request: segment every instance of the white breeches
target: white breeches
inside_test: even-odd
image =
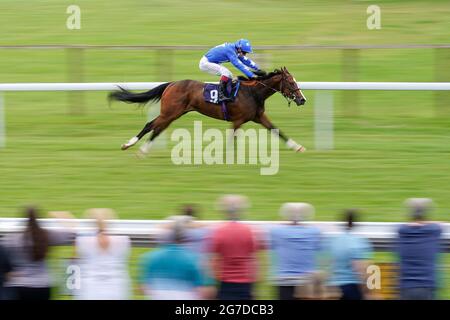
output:
[[[232,79],[233,76],[232,73],[225,67],[219,64],[209,62],[207,58],[203,56],[200,61],[199,64],[199,68],[203,71],[213,75],[222,76],[222,75]]]

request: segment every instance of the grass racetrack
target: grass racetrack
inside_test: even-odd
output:
[[[115,209],[122,219],[156,219],[170,216],[184,203],[200,204],[204,219],[222,219],[214,208],[215,199],[226,193],[246,194],[253,204],[246,217],[252,220],[279,219],[278,210],[282,202],[302,201],[315,205],[317,220],[336,220],[344,207],[361,208],[364,221],[404,221],[406,217],[402,203],[407,197],[431,197],[438,207],[431,218],[448,222],[450,209],[450,105],[436,105],[434,92],[359,92],[360,110],[346,101],[342,92],[333,92],[335,107],[334,112],[335,148],[331,151],[314,151],[314,108],[316,96],[314,91],[304,90],[308,100],[306,107],[287,106],[283,97],[275,95],[266,102],[266,113],[287,135],[309,148],[305,154],[297,154],[281,146],[279,174],[272,176],[260,176],[259,166],[249,165],[173,165],[170,158],[171,147],[170,134],[175,128],[192,128],[194,120],[202,120],[204,128],[227,129],[229,124],[191,113],[175,122],[167,131],[168,148],[155,150],[145,161],[136,159],[133,148],[123,153],[119,146],[138,132],[147,120],[147,113],[129,105],[116,103],[109,108],[106,100],[107,92],[86,92],[79,114],[70,114],[67,92],[4,92],[7,139],[7,147],[0,150],[0,217],[18,216],[22,204],[38,203],[45,210],[70,210],[80,217],[85,208],[108,207]],[[244,37],[251,39],[253,45],[297,44],[450,44],[450,3],[446,1],[395,1],[378,1],[382,14],[382,29],[369,31],[366,26],[368,1],[220,1],[211,6],[211,1],[77,0],[81,10],[81,30],[68,30],[65,25],[67,17],[66,9],[73,1],[37,0],[31,5],[22,0],[1,0],[0,5],[0,45],[53,44],[180,45],[214,45]],[[161,73],[159,68],[165,54],[147,50],[85,50],[84,55],[84,82],[126,82],[179,80],[187,78],[207,81],[218,80],[198,70],[198,62],[204,51],[177,51],[173,53],[172,74]],[[435,51],[431,49],[360,49],[359,81],[435,81]],[[0,49],[0,82],[68,82],[66,52],[62,50],[40,50]],[[338,50],[271,51],[259,52],[266,61],[266,70],[285,65],[299,81],[343,81],[342,52]],[[272,297],[261,292],[261,297]]]
[[[450,135],[448,105],[435,106],[433,92],[360,92],[360,112],[351,114],[352,106],[345,103],[342,92],[334,92],[335,110],[335,150],[326,152],[314,151],[314,129],[313,124],[315,91],[304,91],[309,100],[305,108],[287,107],[282,96],[273,96],[266,104],[267,113],[284,132],[307,147],[308,153],[298,155],[281,145],[280,172],[274,176],[259,176],[259,166],[248,165],[218,166],[174,166],[170,159],[170,149],[175,143],[169,141],[168,149],[155,151],[148,159],[139,162],[134,156],[134,150],[119,151],[120,144],[138,132],[146,121],[147,114],[128,105],[115,103],[109,110],[106,100],[106,92],[84,93],[83,115],[69,115],[67,93],[47,92],[17,92],[5,94],[7,133],[7,148],[0,151],[0,216],[16,216],[18,206],[28,202],[39,203],[47,210],[71,210],[77,214],[90,207],[106,206],[116,209],[122,218],[163,218],[186,202],[202,204],[205,218],[220,218],[213,209],[214,199],[225,193],[240,193],[248,195],[253,204],[248,219],[276,219],[280,203],[287,201],[308,201],[316,206],[318,220],[336,219],[336,213],[344,207],[360,207],[364,212],[364,221],[400,221],[404,219],[402,203],[405,198],[415,196],[432,197],[438,206],[434,219],[447,220],[450,207],[449,141]],[[36,1],[34,7],[15,1],[1,1],[2,44],[200,44],[213,45],[244,36],[252,39],[254,45],[275,44],[324,44],[449,43],[450,5],[445,1],[434,1],[431,8],[426,1],[381,1],[383,29],[371,31],[365,25],[367,4],[363,2],[307,1],[264,2],[262,6],[256,1],[227,1],[216,4],[214,9],[208,8],[207,1],[115,1],[78,1],[82,14],[81,30],[67,30],[65,26],[67,1]],[[409,49],[387,50],[362,50],[360,61],[360,81],[434,81],[434,54],[432,49]],[[85,82],[144,81],[165,81],[157,72],[157,54],[152,51],[91,50],[85,52]],[[66,56],[64,50],[0,50],[1,82],[66,82]],[[339,50],[268,51],[270,68],[286,65],[299,81],[341,81],[341,54]],[[186,79],[216,80],[198,70],[198,61],[204,52],[175,51],[172,80]],[[174,128],[192,128],[193,121],[201,119],[204,127],[228,128],[230,124],[189,113],[169,127],[167,139]]]

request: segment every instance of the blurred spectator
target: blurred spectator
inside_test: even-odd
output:
[[[205,294],[204,299],[213,299],[216,294],[215,281],[213,277],[209,262],[209,255],[207,251],[207,245],[211,234],[211,230],[208,225],[206,225],[198,221],[198,209],[192,205],[186,205],[181,209],[181,214],[188,218],[186,220],[185,241],[181,244],[198,255],[201,266],[204,279],[203,283],[204,285],[203,293]]]
[[[203,287],[204,283],[204,278],[198,255],[193,252],[182,245],[185,238],[186,223],[185,219],[179,217],[175,217],[174,222],[170,224],[171,232],[168,243],[163,243],[161,247],[141,256],[139,272],[139,280],[142,290],[147,297],[156,300],[193,300],[200,299],[204,297]]]
[[[238,221],[243,210],[247,208],[248,204],[245,197],[234,195],[229,195],[221,198],[219,201],[220,210],[225,212],[229,221],[221,224],[213,232],[211,238],[210,251],[213,255],[212,260],[212,267],[219,282],[218,299],[223,300],[248,300],[253,298],[252,287],[256,280],[257,268],[257,253],[259,246],[256,236],[251,227]]]
[[[159,235],[159,242],[166,243],[172,240],[173,230],[173,225],[174,221],[183,221],[185,226],[184,237],[182,245],[196,253],[201,254],[205,253],[206,247],[206,241],[210,232],[206,225],[198,221],[198,212],[196,207],[192,205],[184,205],[180,211],[180,215],[171,216],[166,219],[170,221],[170,223],[163,225],[163,229]]]
[[[51,231],[43,229],[38,222],[38,210],[34,207],[27,207],[25,213],[27,220],[25,230],[19,233],[7,235],[4,240],[5,247],[8,251],[14,269],[4,286],[11,288],[12,299],[27,300],[49,300],[51,295],[51,290],[52,282],[49,273],[49,269],[46,261],[49,251],[51,245],[58,245],[69,244],[74,235],[72,232],[60,231]],[[73,217],[69,214],[65,214],[64,218]],[[53,216],[58,218],[57,213]]]
[[[12,270],[12,268],[10,260],[8,255],[5,249],[0,245],[0,300],[2,300],[6,299],[6,294],[5,294],[3,285],[5,280],[7,276]]]
[[[204,278],[204,286],[203,291],[205,299],[214,299],[216,292],[215,281],[212,274],[209,262],[209,254],[207,251],[207,245],[210,238],[211,229],[208,225],[198,221],[198,210],[196,206],[192,205],[184,205],[180,211],[180,215],[170,217],[166,220],[183,222],[185,227],[184,234],[184,238],[181,245],[196,255],[199,260]],[[173,233],[173,223],[164,224],[162,232],[159,235],[160,243],[170,243]]]
[[[196,207],[191,205],[186,205],[181,209],[181,214],[186,217],[186,224],[185,237],[183,245],[197,253],[203,255],[206,251],[206,243],[210,230],[206,225],[198,221],[198,211]]]
[[[345,228],[345,232],[335,237],[329,238],[329,247],[332,265],[330,267],[331,276],[330,283],[339,289],[341,300],[359,300],[371,297],[370,291],[368,290],[366,282],[367,278],[367,268],[370,264],[370,260],[372,257],[372,248],[370,242],[365,238],[352,233],[357,213],[355,210],[347,210],[344,214]]]
[[[314,208],[310,204],[304,203],[285,203],[281,208],[280,213],[289,223],[271,228],[270,233],[269,246],[272,252],[272,264],[275,282],[278,287],[278,296],[280,300],[292,300],[296,298],[296,292],[298,298],[314,297],[312,289],[315,287],[317,272],[316,260],[320,249],[320,230],[316,227],[307,225],[302,222],[311,218],[314,213]]]
[[[107,231],[107,220],[111,220],[115,218],[115,214],[113,210],[104,208],[105,209],[88,209],[87,216],[92,219],[95,219],[97,227],[97,233],[94,235],[84,235],[76,237],[75,247],[80,269],[81,281],[80,287],[76,292],[76,297],[81,300],[125,300],[131,298],[131,283],[128,271],[128,266],[131,249],[131,243],[128,236],[109,235]]]
[[[439,224],[425,221],[427,217],[427,213],[433,204],[431,199],[419,198],[411,198],[406,201],[406,204],[409,208],[412,222],[402,225],[398,231],[398,251],[400,262],[400,295],[401,299],[410,300],[427,300],[435,298],[438,254],[440,250],[441,228]]]

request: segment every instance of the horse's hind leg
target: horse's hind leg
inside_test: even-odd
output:
[[[153,131],[148,141],[145,142],[140,148],[140,156],[144,156],[149,153],[150,150],[153,144],[153,140],[157,138],[161,133],[164,130],[170,125],[170,123],[174,121],[176,119],[168,119],[160,117],[158,117],[155,121],[153,128]]]
[[[145,156],[150,150],[153,144],[153,140],[157,138],[170,124],[184,114],[188,112],[183,109],[185,108],[174,108],[174,110],[178,109],[179,111],[168,116],[162,115],[155,119],[152,128],[153,131],[148,141],[145,142],[140,148],[140,156]]]
[[[146,124],[142,130],[135,136],[130,139],[127,143],[123,144],[122,143],[121,149],[124,150],[125,150],[136,144],[144,135],[151,131],[153,127],[153,123],[154,123],[156,119],[155,119],[147,123],[146,123]]]

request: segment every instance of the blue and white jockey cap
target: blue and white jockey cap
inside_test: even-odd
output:
[[[252,53],[253,52],[252,47],[249,40],[245,39],[241,39],[235,42],[235,44],[236,48],[241,49],[241,51],[248,53]]]

